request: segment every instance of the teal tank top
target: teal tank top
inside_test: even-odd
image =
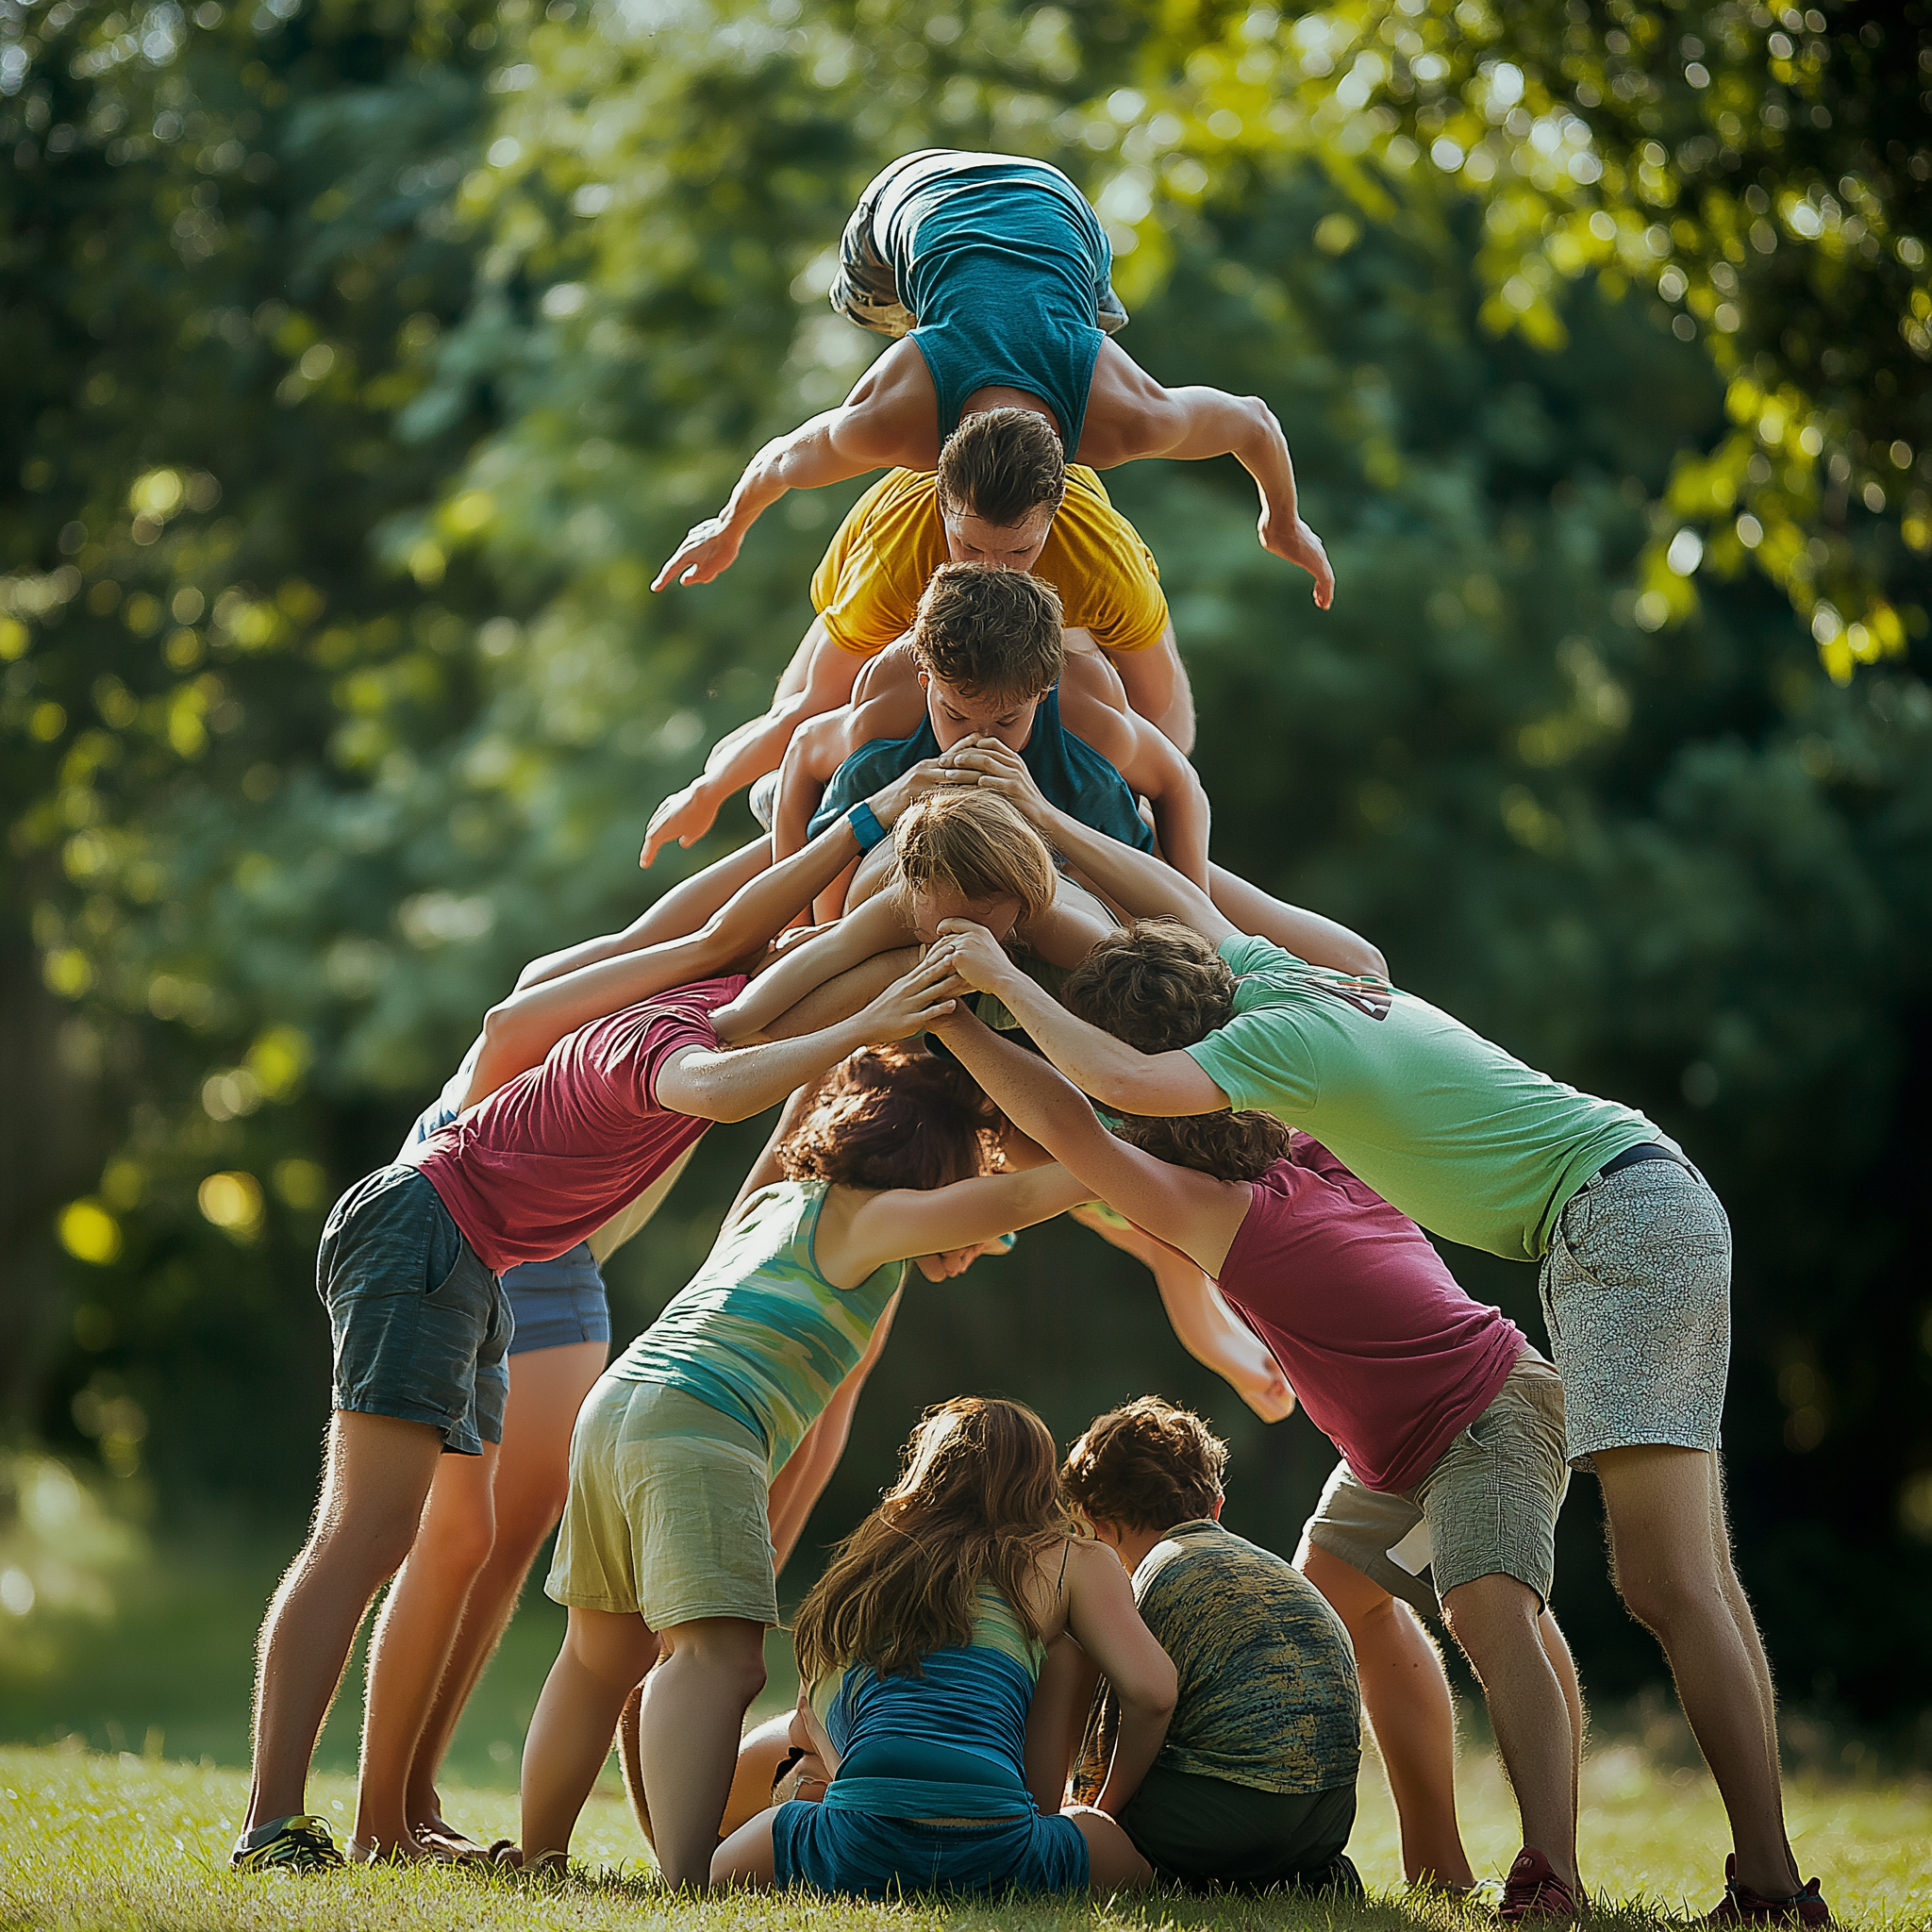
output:
[[[1153,835],[1139,812],[1135,797],[1115,767],[1063,724],[1058,685],[1040,702],[1026,745],[1019,754],[1047,801],[1091,827],[1143,852],[1153,851]],[[860,747],[835,771],[809,823],[808,833],[813,839],[851,808],[923,761],[940,756],[929,712],[913,734],[903,740],[875,740]]]
[[[899,299],[917,320],[911,332],[936,385],[940,441],[956,428],[966,397],[985,386],[1007,386],[1039,397],[1049,406],[1060,427],[1069,462],[1078,450],[1102,332],[1096,325],[1096,291],[1107,288],[1112,266],[1106,233],[1091,206],[1060,170],[1021,158],[991,154],[941,156],[926,167],[912,169],[883,196],[877,218],[898,267]]]
[[[833,1673],[811,1687],[810,1701],[842,1762],[824,1802],[835,1807],[891,1816],[998,1818],[1027,1815],[1036,1808],[1024,1782],[1024,1757],[1025,1721],[1043,1658],[1042,1647],[1028,1637],[1009,1603],[988,1584],[979,1588],[972,1643],[925,1654],[916,1674],[882,1675],[861,1663]]]
[[[700,1271],[608,1372],[620,1379],[677,1388],[753,1431],[764,1441],[774,1474],[782,1467],[846,1374],[857,1365],[905,1274],[905,1261],[886,1263],[854,1290],[840,1290],[822,1275],[814,1257],[814,1237],[829,1182],[785,1181],[757,1191],[720,1237]]]

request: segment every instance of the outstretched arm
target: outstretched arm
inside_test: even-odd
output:
[[[693,1046],[671,1054],[658,1073],[655,1092],[658,1105],[668,1110],[719,1122],[743,1120],[783,1101],[793,1091],[863,1045],[896,1041],[923,1031],[953,1009],[954,1000],[934,994],[927,975],[913,972],[893,984],[850,1019],[810,1033],[746,1047],[712,1049]]]
[[[795,729],[807,720],[848,702],[856,675],[865,660],[833,641],[822,621],[815,619],[781,681],[768,711],[725,734],[711,749],[701,775],[665,799],[653,813],[640,858],[646,868],[672,840],[688,848],[710,829],[720,809],[736,793],[779,765]]]
[[[597,961],[520,989],[486,1015],[483,1041],[463,1104],[472,1106],[506,1081],[541,1061],[553,1045],[575,1028],[676,986],[723,972],[772,940],[811,897],[858,855],[858,841],[848,823],[841,820],[793,858],[756,874],[697,932]]]
[[[1271,408],[1258,396],[1239,397],[1203,385],[1168,389],[1158,383],[1113,341],[1101,345],[1077,460],[1101,468],[1154,456],[1191,461],[1232,454],[1255,478],[1262,504],[1257,528],[1262,546],[1310,573],[1316,605],[1325,610],[1332,603],[1334,580],[1324,544],[1299,515],[1295,476],[1286,437]]]
[[[1072,1217],[1123,1252],[1141,1262],[1153,1276],[1174,1333],[1190,1355],[1222,1377],[1263,1421],[1274,1423],[1293,1412],[1295,1396],[1274,1356],[1254,1330],[1234,1312],[1219,1290],[1195,1262],[1110,1210],[1091,1206],[1074,1209]]]
[[[855,1208],[841,1237],[829,1245],[821,1230],[821,1263],[828,1278],[842,1286],[855,1285],[886,1262],[974,1246],[1055,1217],[1086,1197],[1084,1185],[1061,1167],[1050,1164],[1018,1172],[982,1175],[933,1190],[896,1189],[874,1195]]]
[[[1105,1128],[1081,1092],[1041,1058],[1003,1038],[961,1008],[934,1029],[1014,1124],[1044,1147],[1088,1191],[1210,1274],[1217,1274],[1250,1207],[1248,1188],[1166,1162],[1121,1141]]]

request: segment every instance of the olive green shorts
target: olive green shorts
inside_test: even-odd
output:
[[[768,1509],[770,1470],[764,1444],[750,1431],[684,1391],[606,1374],[586,1400],[573,1432],[568,1496],[545,1593],[564,1606],[640,1616],[655,1631],[707,1618],[738,1618],[772,1626],[778,1619]]]
[[[1552,1365],[1526,1348],[1490,1407],[1456,1436],[1420,1484],[1401,1493],[1372,1491],[1343,1462],[1332,1474],[1304,1536],[1420,1610],[1432,1611],[1458,1585],[1501,1573],[1529,1587],[1546,1607],[1554,1580],[1556,1523],[1568,1487],[1562,1382]]]

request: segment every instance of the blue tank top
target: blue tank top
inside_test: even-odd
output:
[[[1046,164],[1010,156],[946,154],[907,171],[883,198],[877,218],[898,278],[900,300],[917,320],[909,337],[919,347],[936,387],[940,441],[957,426],[965,399],[980,388],[1004,385],[1041,398],[1059,424],[1069,462],[1078,450],[1102,332],[1095,325],[1096,290],[1107,287],[1111,266],[1106,233],[1093,210],[1066,175]]]
[[[1086,824],[1141,851],[1153,851],[1153,835],[1139,813],[1133,794],[1114,766],[1063,726],[1057,685],[1040,703],[1029,740],[1020,755],[1047,801]],[[814,838],[841,816],[923,760],[940,756],[929,713],[910,738],[873,741],[852,755],[835,772],[810,822],[808,835]]]
[[[972,1644],[929,1652],[920,1659],[920,1672],[883,1675],[863,1663],[845,1667],[811,1687],[810,1700],[842,1762],[824,1800],[836,1808],[865,1810],[888,1816],[996,1817],[1029,1813],[1036,1808],[1024,1784],[1024,1726],[1044,1651],[1026,1635],[1010,1605],[988,1585],[980,1586]]]

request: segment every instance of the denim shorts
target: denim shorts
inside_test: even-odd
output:
[[[447,1451],[474,1456],[501,1440],[508,1377],[505,1359],[513,1320],[501,1285],[466,1241],[430,1182],[413,1167],[392,1164],[356,1182],[337,1202],[325,1227],[317,1256],[317,1289],[331,1321],[334,1350],[334,1408],[424,1423],[441,1432]]]
[[[1554,1369],[1532,1351],[1524,1352],[1491,1404],[1451,1441],[1436,1463],[1414,1488],[1399,1493],[1370,1490],[1342,1460],[1333,1473],[1305,1530],[1306,1538],[1420,1610],[1431,1611],[1457,1586],[1493,1574],[1507,1574],[1527,1586],[1547,1607],[1554,1579],[1556,1524],[1567,1489],[1564,1386]],[[1416,1574],[1388,1554],[1426,1524],[1428,1550],[1415,1552]]]
[[[611,1332],[608,1294],[597,1262],[587,1242],[581,1242],[555,1260],[521,1264],[507,1271],[501,1281],[516,1324],[508,1353],[515,1356],[591,1341],[608,1342]]]

